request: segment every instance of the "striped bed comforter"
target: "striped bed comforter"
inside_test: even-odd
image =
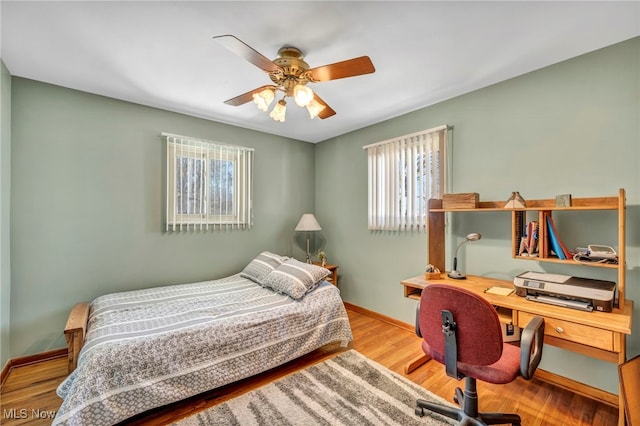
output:
[[[219,280],[111,294],[99,297],[92,302],[86,339],[76,369],[58,388],[58,395],[64,399],[53,424],[84,425],[111,425],[145,411],[177,401],[268,370],[334,341],[346,343],[352,339],[348,318],[337,288],[325,282],[300,300],[276,293],[236,274]]]

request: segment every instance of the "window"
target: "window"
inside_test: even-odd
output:
[[[163,133],[166,138],[167,158],[166,229],[171,231],[194,229],[204,230],[211,229],[243,229],[252,227],[252,179],[253,149],[210,142],[171,134]]]
[[[444,157],[447,133],[451,128],[446,125],[416,133],[365,146],[368,157],[368,230],[424,230],[428,198],[440,198],[444,187],[445,165]]]

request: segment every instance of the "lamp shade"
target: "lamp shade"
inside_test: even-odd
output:
[[[267,111],[269,106],[274,99],[275,95],[273,91],[269,89],[265,89],[258,93],[254,93],[252,96],[255,102],[259,109],[263,111]]]
[[[301,107],[306,107],[313,100],[314,96],[313,91],[308,87],[301,84],[297,84],[294,89],[294,99],[297,105]]]
[[[313,214],[303,214],[296,227],[295,226],[295,231],[320,231],[321,227]]]
[[[285,120],[286,107],[286,103],[284,99],[283,99],[279,101],[278,102],[269,115],[270,115],[270,117],[276,121],[280,122],[284,122]]]
[[[310,102],[307,106],[307,109],[309,113],[311,119],[315,118],[320,112],[326,108],[326,106],[321,104],[314,98]]]

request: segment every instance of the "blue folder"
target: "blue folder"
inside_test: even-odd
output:
[[[552,251],[557,255],[560,260],[566,260],[566,257],[561,247],[558,237],[556,236],[552,226],[551,225],[549,216],[547,219],[547,229],[549,237],[548,239],[550,243]]]

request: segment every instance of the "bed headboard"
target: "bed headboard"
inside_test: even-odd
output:
[[[68,349],[68,372],[70,373],[76,368],[79,354],[84,342],[89,312],[89,302],[76,303],[72,309],[68,318],[64,331]]]

